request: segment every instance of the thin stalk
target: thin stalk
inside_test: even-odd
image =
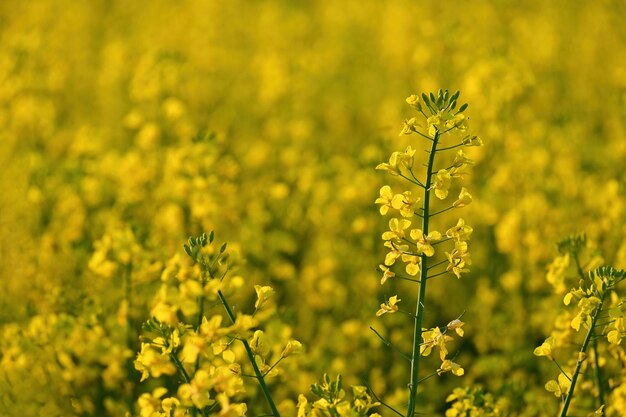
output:
[[[599,365],[599,360],[597,348],[598,345],[595,337],[593,341],[594,365],[595,375],[598,391],[598,397],[600,405],[604,404],[604,396],[603,381],[602,372]],[[577,252],[574,252],[574,258],[576,267],[581,279],[585,278],[584,272],[581,266],[580,260]],[[603,323],[597,323],[598,317],[602,314],[598,313],[596,315],[596,320],[591,328],[595,330],[595,326],[610,324],[613,320]]]
[[[411,359],[411,374],[409,386],[409,399],[406,416],[410,417],[414,416],[419,381],[420,348],[422,337],[422,324],[424,312],[424,302],[426,289],[428,266],[428,257],[423,254],[421,258],[420,284],[415,317],[414,326],[413,349]],[[440,133],[436,132],[433,140],[427,168],[426,179],[426,183],[424,187],[424,203],[423,209],[422,229],[425,236],[429,233],[430,205],[430,193],[433,165]]]
[[[176,367],[179,371],[185,382],[185,383],[190,384],[191,380],[190,376],[185,369],[184,366],[176,354],[173,351],[170,356]],[[193,406],[191,414],[195,416],[197,411],[199,410],[203,417],[208,417],[207,412],[203,409]]]
[[[562,374],[570,381],[571,381],[571,379],[568,374],[564,371],[560,365],[556,360],[557,359],[552,358],[552,360],[556,365]]]
[[[263,375],[260,370],[254,358],[254,354],[247,340],[241,339],[257,379],[274,417],[280,417],[280,414],[274,402]],[[218,289],[218,295],[231,321],[235,323],[236,318],[223,293]]]
[[[597,383],[598,389],[598,397],[600,404],[600,406],[605,403],[604,400],[604,391],[602,374],[600,368],[599,364],[598,347],[597,340],[594,340],[593,345],[594,361],[595,375]]]
[[[204,289],[206,282],[205,276],[203,273],[202,278],[202,294],[198,298],[199,310],[197,320],[197,324],[196,331],[199,331],[202,324],[204,313],[204,306],[205,302]],[[200,366],[200,356],[198,356],[196,360],[195,367],[195,372],[197,372]]]
[[[389,341],[386,339],[378,332],[372,327],[368,327],[376,334],[376,336],[380,338],[384,345],[400,354],[405,359],[410,361],[410,357],[405,354]]]
[[[577,379],[579,375],[582,364],[585,359],[588,346],[594,332],[594,327],[599,314],[601,312],[606,296],[609,291],[605,290],[601,298],[601,301],[593,315],[591,324],[581,347],[575,369],[571,379],[571,383],[560,414],[560,417],[566,417],[572,399],[574,394],[574,390],[576,386]]]

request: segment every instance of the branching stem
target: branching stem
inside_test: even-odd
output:
[[[255,360],[254,354],[247,340],[242,338],[241,340],[243,344],[250,362],[252,366],[261,388],[274,417],[280,417],[279,412],[274,402],[263,375],[260,370]],[[229,317],[234,325],[236,318],[222,291],[218,289],[218,295]]]

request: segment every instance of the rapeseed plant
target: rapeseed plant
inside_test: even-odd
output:
[[[567,313],[564,320],[568,330],[558,329],[533,351],[536,356],[543,356],[555,363],[559,371],[557,378],[548,381],[545,385],[545,389],[563,400],[559,417],[566,417],[573,403],[575,393],[580,393],[581,389],[576,390],[577,386],[581,385],[579,379],[586,371],[594,386],[592,393],[596,400],[595,409],[590,415],[603,415],[604,409],[608,405],[606,395],[609,379],[606,374],[608,358],[601,356],[600,342],[604,338],[614,352],[618,348],[624,333],[624,313],[617,285],[626,278],[626,271],[606,266],[596,266],[603,261],[588,253],[586,236],[581,234],[569,237],[559,242],[558,247],[561,254],[552,264],[548,271],[548,280],[556,289],[560,289],[568,282],[578,280],[578,285],[565,294],[563,302],[567,307],[575,300],[578,308],[573,312]],[[573,364],[573,370],[568,372],[561,366],[556,358],[556,352],[577,344],[581,343],[576,357],[567,362]],[[588,403],[582,402],[577,408],[589,407]],[[582,342],[577,337],[581,330],[584,335]]]
[[[449,334],[452,330],[462,337],[464,333],[460,317],[441,327],[423,328],[424,316],[427,304],[426,297],[427,282],[443,275],[452,274],[458,278],[469,271],[468,267],[471,263],[467,244],[473,229],[461,218],[444,233],[430,229],[432,218],[450,210],[464,207],[472,202],[472,195],[462,186],[458,198],[446,207],[437,209],[431,201],[431,193],[443,202],[447,199],[453,184],[466,175],[466,167],[474,164],[459,147],[482,146],[482,141],[479,137],[468,134],[468,120],[464,112],[469,105],[458,103],[460,94],[439,90],[437,94],[410,95],[405,101],[416,111],[417,116],[406,120],[400,135],[416,135],[429,142],[431,150],[426,150],[428,157],[423,178],[419,178],[415,164],[416,149],[409,145],[404,151],[393,152],[388,162],[379,164],[376,168],[404,180],[421,191],[422,197],[414,197],[412,189],[395,194],[388,184],[380,188],[380,196],[375,202],[380,205],[380,214],[398,213],[401,217],[393,217],[389,222],[389,230],[382,234],[384,245],[389,250],[380,269],[383,274],[381,285],[391,279],[402,279],[419,285],[415,300],[415,314],[404,313],[414,320],[412,353],[406,356],[410,361],[410,379],[406,417],[412,417],[415,412],[419,384],[430,376],[443,374],[448,372],[461,377],[465,370],[450,358],[446,343],[453,339]],[[441,365],[435,372],[426,377],[420,378],[420,367],[421,357],[429,355],[434,348],[438,349]],[[376,315],[398,313],[400,299],[394,294],[382,304]],[[457,149],[453,162],[447,165],[449,158],[435,156]],[[390,270],[399,259],[404,265],[404,272]],[[447,241],[453,247],[448,252],[438,248]],[[421,220],[421,228],[410,227]],[[438,252],[443,259],[436,262]]]

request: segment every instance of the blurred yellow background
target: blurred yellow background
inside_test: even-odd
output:
[[[626,38],[624,1],[335,1],[133,1],[7,0],[0,5],[0,415],[118,416],[130,410],[137,394],[153,388],[139,384],[139,372],[128,368],[124,326],[124,280],[132,276],[132,304],[129,311],[135,337],[153,305],[163,269],[189,235],[214,229],[241,256],[242,304],[253,298],[253,283],[276,287],[279,317],[267,325],[269,333],[302,340],[307,354],[289,363],[274,387],[279,402],[293,401],[324,373],[342,373],[351,384],[367,381],[394,405],[403,402],[408,372],[402,358],[392,356],[367,327],[376,326],[400,347],[410,349],[410,324],[406,317],[374,318],[381,300],[396,290],[380,285],[376,267],[385,256],[380,235],[388,226],[373,203],[387,178],[373,168],[394,152],[416,142],[416,136],[398,137],[404,119],[412,115],[404,100],[410,94],[442,88],[461,92],[472,131],[482,137],[486,146],[471,154],[478,162],[467,182],[475,201],[462,215],[474,227],[472,272],[463,278],[438,280],[429,290],[428,327],[447,322],[466,310],[466,336],[459,353],[467,376],[435,378],[426,384],[419,411],[441,416],[447,395],[454,387],[480,384],[504,400],[511,416],[554,415],[559,402],[542,388],[555,370],[532,356],[532,351],[552,329],[564,289],[553,287],[545,279],[547,266],[557,253],[555,243],[565,235],[585,231],[592,247],[612,266],[626,268]],[[626,400],[621,377],[615,377],[613,405]],[[251,416],[260,400],[252,386],[249,392]],[[608,415],[622,415],[617,405]]]

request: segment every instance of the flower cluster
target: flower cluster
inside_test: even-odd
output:
[[[171,395],[166,395],[168,391],[161,389],[140,395],[138,405],[142,417],[167,416],[180,416],[199,413],[204,416],[217,412],[224,417],[246,415],[247,404],[238,400],[245,392],[243,378],[246,364],[241,362],[242,355],[247,356],[254,375],[259,382],[273,414],[277,417],[278,412],[264,380],[279,375],[278,364],[286,358],[301,352],[303,346],[296,340],[289,340],[277,356],[274,352],[274,344],[258,326],[259,322],[255,315],[268,307],[274,291],[270,286],[255,286],[256,300],[253,314],[234,313],[225,295],[229,292],[226,276],[233,266],[225,243],[218,247],[214,242],[214,232],[190,238],[183,248],[192,262],[191,269],[184,274],[182,268],[176,272],[166,269],[165,275],[178,277],[178,293],[187,293],[186,289],[193,288],[190,299],[179,305],[180,297],[165,296],[169,291],[168,284],[164,283],[158,295],[152,318],[144,324],[141,348],[135,361],[135,368],[142,373],[142,380],[177,374],[183,381]],[[223,315],[216,313],[208,315],[207,306],[216,303],[224,308],[229,324],[225,324]],[[235,343],[240,340],[245,351],[238,350]],[[197,321],[190,323],[184,319],[194,316]],[[184,306],[194,300],[195,308]]]
[[[380,414],[370,411],[375,407],[379,406],[380,402],[374,400],[368,392],[367,388],[363,386],[352,386],[352,399],[348,398],[343,387],[343,381],[341,375],[338,375],[334,381],[325,373],[322,382],[311,385],[310,391],[318,399],[311,403],[302,393],[299,397],[297,407],[297,417],[380,417]]]

